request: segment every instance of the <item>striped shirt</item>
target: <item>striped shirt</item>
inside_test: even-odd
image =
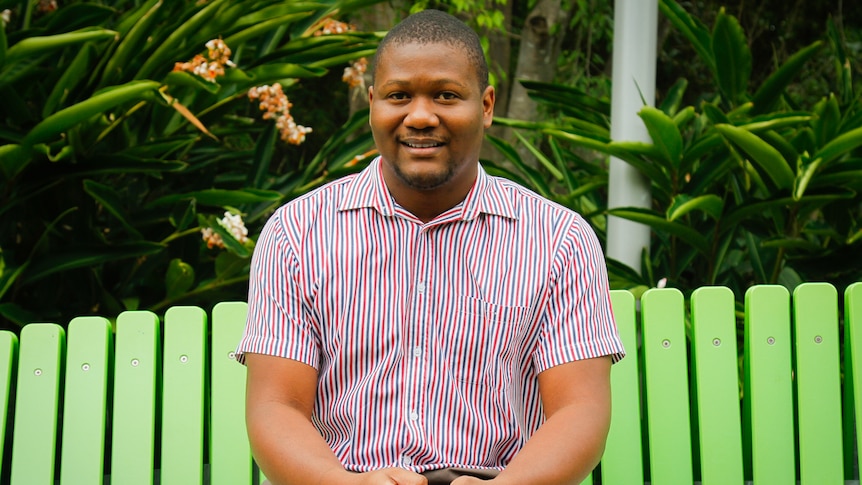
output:
[[[290,202],[275,211],[260,235],[252,260],[247,328],[236,352],[241,363],[243,352],[270,354],[303,362],[318,369],[319,379],[313,422],[347,470],[362,472],[396,465],[418,472],[445,467],[504,468],[543,420],[536,375],[553,366],[580,359],[612,354],[614,362],[624,355],[611,312],[603,254],[593,231],[581,216],[507,180],[487,175],[481,167],[475,184],[463,202],[426,224],[398,205],[385,187],[378,158],[360,173],[335,181]]]

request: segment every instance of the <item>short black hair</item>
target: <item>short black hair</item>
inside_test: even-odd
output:
[[[457,18],[443,11],[432,9],[427,9],[410,15],[393,27],[379,43],[372,69],[372,78],[378,60],[385,54],[385,50],[391,45],[402,45],[414,43],[423,44],[442,43],[459,48],[463,48],[465,53],[475,68],[480,87],[482,91],[489,85],[489,71],[480,40],[475,31]]]

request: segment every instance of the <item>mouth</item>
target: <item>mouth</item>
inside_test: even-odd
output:
[[[430,149],[442,147],[446,144],[441,141],[435,140],[409,140],[402,140],[401,144],[411,149]]]

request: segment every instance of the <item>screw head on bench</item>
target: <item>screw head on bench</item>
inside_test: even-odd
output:
[[[42,370],[38,368],[34,370],[34,375],[39,376],[43,375],[42,374]]]
[[[232,360],[236,358],[235,352],[233,351],[232,351],[228,353],[228,358]]]
[[[823,340],[822,336],[817,335],[814,339],[815,343],[819,344],[822,343]]]
[[[139,364],[140,363],[138,359],[133,359],[131,360],[131,364],[133,367],[137,367]]]
[[[188,362],[188,356],[184,355],[181,355],[179,361],[180,359],[180,362],[184,363]]]
[[[714,338],[713,341],[713,345],[717,347],[721,345],[721,339],[717,338]]]
[[[775,339],[774,337],[771,337],[767,338],[767,343],[770,345],[774,345],[775,343]]]
[[[81,367],[84,372],[85,370],[85,372],[90,370],[90,365],[87,363],[83,363]]]
[[[662,341],[661,345],[665,348],[669,348],[671,345],[671,344],[670,340],[666,339]]]

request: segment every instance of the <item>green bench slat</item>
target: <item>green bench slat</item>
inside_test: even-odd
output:
[[[847,409],[847,414],[855,418],[855,423],[852,419],[848,419],[848,428],[851,436],[855,436],[855,445],[857,450],[862,450],[862,432],[853,433],[854,429],[854,424],[862,423],[862,382],[862,282],[858,282],[851,285],[845,290],[844,299],[844,312],[845,344],[849,351],[849,366],[846,372],[845,381],[846,394],[856,397],[851,400],[853,407]],[[862,454],[858,452],[856,466],[862,469]],[[852,449],[854,442],[847,442],[847,449]]]
[[[11,416],[9,412],[10,408],[10,396],[12,388],[13,378],[13,373],[16,369],[18,346],[18,338],[12,331],[0,331],[0,479],[5,478],[9,471],[2,469],[5,455],[5,439],[7,428],[7,421]]]
[[[843,459],[840,366],[837,290],[829,283],[805,283],[794,289],[793,298],[796,362],[797,407],[798,423],[800,479],[801,484],[844,484]]]
[[[72,320],[68,326],[62,440],[60,468],[60,485],[95,485],[103,483],[106,434],[107,407],[109,387],[109,373],[112,362],[113,336],[110,321],[101,317],[79,317]]]
[[[677,289],[648,289],[642,297],[644,372],[645,376],[649,445],[650,479],[652,483],[693,483],[690,413],[690,403],[688,386],[687,343],[685,332],[683,295]]]
[[[691,297],[692,347],[699,444],[701,480],[704,485],[715,484],[741,484],[743,480],[743,460],[736,324],[734,309],[734,294],[726,287],[705,287],[695,290]]]
[[[204,435],[206,396],[207,342],[207,316],[200,307],[171,307],[166,313],[164,326],[161,448],[160,483],[164,485],[191,485],[203,483]]]
[[[214,307],[212,317],[211,390],[210,469],[211,485],[248,485],[252,483],[253,464],[244,418],[246,369],[235,360],[234,352],[244,330],[248,304],[244,302],[222,302]]]
[[[632,292],[621,290],[612,290],[611,297],[613,310],[619,333],[626,352],[626,358],[613,365],[611,373],[612,407],[613,410],[606,448],[601,461],[601,478],[603,484],[616,485],[644,484],[641,431],[641,406],[635,302]]]
[[[788,290],[781,286],[765,285],[751,288],[745,294],[744,362],[745,394],[745,419],[752,463],[752,475],[755,483],[796,484],[795,469],[795,439],[794,426],[791,355],[790,307]]]
[[[112,442],[111,459],[111,485],[152,485],[154,478],[154,458],[159,370],[161,366],[159,357],[160,345],[159,320],[155,314],[145,311],[127,311],[119,315],[116,325]]]
[[[11,485],[53,485],[55,478],[56,438],[61,386],[65,332],[59,325],[45,323],[28,324],[21,330],[18,374],[16,389],[16,400],[11,468]]]

